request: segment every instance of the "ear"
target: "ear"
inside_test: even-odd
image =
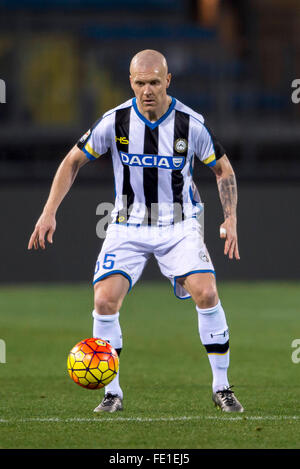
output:
[[[168,73],[166,78],[167,84],[166,88],[168,88],[170,85],[172,76],[171,73]]]
[[[133,89],[133,80],[131,75],[129,75],[130,87],[131,85],[132,91]]]

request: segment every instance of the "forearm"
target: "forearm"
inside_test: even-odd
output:
[[[49,243],[53,243],[53,237],[56,227],[56,212],[62,201],[70,189],[80,168],[88,161],[84,153],[75,145],[62,162],[59,167],[54,177],[48,199],[44,207],[43,211],[36,224],[28,244],[28,249],[37,249],[40,247],[45,250],[45,235]]]
[[[238,200],[237,191],[237,187],[236,180],[234,172],[232,172],[227,174],[223,174],[217,178],[217,182],[220,199],[222,206],[224,215],[224,219],[231,217],[236,218],[237,198]]]
[[[44,207],[43,212],[54,215],[56,214],[56,212],[62,201],[70,189],[75,179],[79,169],[79,165],[75,162],[70,161],[68,158],[65,158],[60,165],[54,177],[48,199]]]

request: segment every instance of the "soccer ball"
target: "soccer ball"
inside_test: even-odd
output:
[[[68,372],[72,380],[77,384],[88,389],[99,389],[105,386],[115,378],[119,368],[119,359],[116,351],[108,342],[98,338],[88,338],[77,343],[71,350],[68,355],[67,364]]]

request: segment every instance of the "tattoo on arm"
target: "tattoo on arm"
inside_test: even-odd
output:
[[[235,175],[233,174],[228,176],[221,178],[217,181],[218,188],[225,219],[232,215],[236,216],[237,196],[237,187]]]

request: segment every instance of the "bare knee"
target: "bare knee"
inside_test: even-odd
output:
[[[99,288],[95,291],[94,300],[94,310],[100,315],[109,315],[116,314],[120,308],[122,303],[122,299],[115,295],[113,295],[105,289]]]
[[[116,275],[112,275],[100,281],[95,283],[94,288],[94,311],[100,315],[109,315],[116,314],[120,310],[123,300],[127,294],[128,288],[128,279],[121,275],[117,274]]]
[[[210,308],[216,305],[217,304],[219,299],[216,286],[213,284],[204,286],[203,287],[199,286],[194,294],[194,300],[199,308],[205,309],[206,308]]]

